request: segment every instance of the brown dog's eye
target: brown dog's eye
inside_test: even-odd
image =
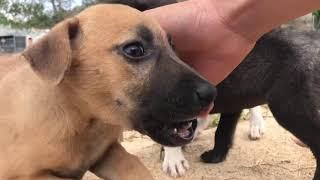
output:
[[[137,58],[141,58],[141,57],[145,56],[145,50],[142,44],[138,42],[134,42],[129,44],[128,44],[124,46],[122,50],[127,57],[135,59]]]

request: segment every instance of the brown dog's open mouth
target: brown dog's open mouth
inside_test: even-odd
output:
[[[155,124],[152,129],[147,129],[147,134],[154,140],[159,143],[163,145],[170,146],[179,146],[184,145],[191,142],[193,140],[197,126],[197,118],[193,118],[195,119],[180,121],[176,121],[171,123],[159,124]]]
[[[193,119],[188,121],[177,123],[173,123],[171,127],[169,127],[170,130],[174,136],[178,136],[180,138],[184,140],[192,140],[197,126],[197,119]]]
[[[152,118],[146,118],[146,121],[143,121],[141,128],[135,128],[140,132],[147,135],[157,142],[163,145],[168,146],[181,146],[189,143],[193,140],[198,123],[198,118],[204,118],[209,114],[213,107],[213,103],[201,111],[197,113],[197,115],[190,118],[180,119],[164,119],[156,120]]]
[[[168,146],[181,146],[191,142],[193,140],[194,136],[197,126],[197,118],[192,118],[194,119],[189,120],[169,121],[163,122],[155,121],[157,122],[151,121],[147,121],[150,123],[144,123],[143,128],[138,129],[136,128],[138,131],[149,136],[150,137],[155,141],[163,145]]]

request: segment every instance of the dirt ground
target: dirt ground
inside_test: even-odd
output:
[[[201,153],[213,147],[214,141],[214,133],[217,128],[211,128],[203,132],[196,141],[187,146],[185,154],[190,163],[191,167],[185,177],[177,178],[181,180],[259,180],[297,180],[312,179],[315,167],[315,161],[309,149],[301,147],[296,144],[292,141],[292,135],[277,124],[268,109],[264,107],[264,117],[266,122],[267,130],[266,134],[261,140],[255,141],[248,140],[249,125],[249,121],[241,121],[238,125],[235,137],[235,142],[226,161],[219,164],[205,164],[200,161],[199,157]],[[123,146],[131,153],[137,155],[150,170],[157,180],[168,180],[173,179],[164,174],[161,170],[161,162],[159,158],[160,146],[147,137],[134,132],[125,132]],[[87,180],[99,180],[91,174],[87,174],[84,179]]]

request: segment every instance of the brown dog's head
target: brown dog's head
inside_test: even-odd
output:
[[[207,111],[216,95],[216,89],[209,83],[182,62],[175,54],[172,49],[165,33],[158,24],[137,10],[121,5],[96,5],[85,10],[73,18],[65,20],[56,26],[43,38],[25,51],[23,55],[29,62],[34,72],[45,82],[52,86],[62,89],[71,95],[76,97],[84,103],[93,117],[109,123],[131,127],[150,136],[154,140],[165,145],[181,145],[191,141],[196,124],[195,118],[203,111]]]

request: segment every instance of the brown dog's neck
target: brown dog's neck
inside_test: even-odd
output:
[[[73,93],[66,89],[67,86],[60,84],[56,86],[51,85],[42,80],[29,68],[28,64],[21,66],[11,73],[3,82],[6,86],[2,88],[0,86],[0,92],[6,94],[8,98],[0,98],[1,103],[7,104],[7,108],[3,108],[8,111],[0,114],[8,114],[7,117],[11,117],[13,121],[25,121],[24,127],[34,128],[30,126],[36,126],[48,124],[53,124],[60,133],[63,131],[72,133],[75,129],[79,130],[90,118],[85,102],[84,102]],[[13,97],[16,102],[11,102]],[[11,115],[15,113],[15,117]],[[54,127],[49,129],[55,129]]]

